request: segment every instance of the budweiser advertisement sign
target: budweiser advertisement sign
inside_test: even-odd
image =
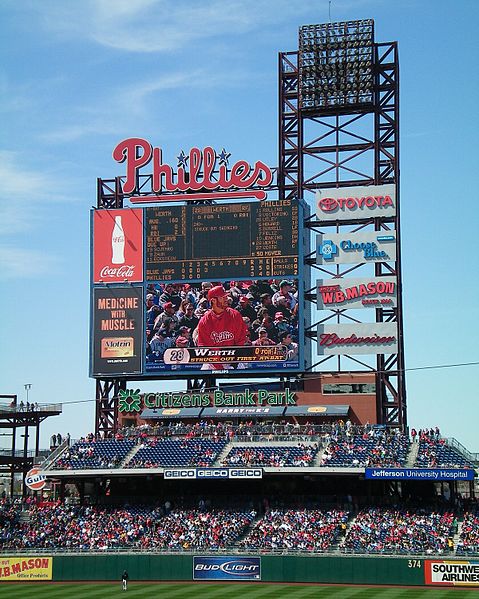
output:
[[[127,210],[96,210],[93,214],[93,283],[143,282],[143,213],[141,209],[129,209]]]
[[[316,192],[316,214],[319,221],[333,221],[356,220],[379,217],[394,217],[396,213],[396,191],[394,183],[385,185],[375,186],[344,187],[336,189],[324,189]]]
[[[317,281],[317,306],[319,310],[330,309],[384,308],[392,308],[397,306],[397,282],[396,277],[388,276],[386,277],[348,278],[326,279],[321,279]]]
[[[380,231],[321,234],[317,235],[316,246],[317,251],[316,262],[319,265],[387,262],[396,260],[396,231],[381,230]]]
[[[379,354],[393,354],[397,353],[398,334],[397,323],[387,322],[389,323],[367,323],[324,325],[318,325],[317,334],[317,352],[319,356],[338,355]]]
[[[229,166],[230,154],[223,148],[219,155],[210,145],[202,149],[194,147],[186,155],[182,150],[177,157],[176,169],[164,161],[162,149],[154,147],[146,140],[139,138],[130,138],[120,142],[113,150],[113,159],[120,163],[126,162],[126,176],[123,186],[123,192],[128,195],[132,194],[129,200],[133,203],[144,203],[191,200],[253,198],[264,200],[267,196],[265,189],[273,182],[273,173],[265,163],[257,160],[252,166],[246,160],[238,160]],[[151,163],[152,172],[151,177],[151,194],[137,197],[140,169]],[[192,199],[191,194],[196,195]]]

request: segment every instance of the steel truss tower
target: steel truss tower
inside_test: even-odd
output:
[[[394,184],[396,188],[397,212],[396,217],[347,222],[323,222],[311,220],[308,225],[313,231],[333,226],[336,233],[371,228],[375,230],[396,230],[396,261],[392,263],[375,263],[375,276],[390,275],[397,277],[398,300],[396,309],[376,309],[376,322],[396,322],[398,330],[398,354],[378,355],[374,367],[351,357],[347,358],[367,372],[376,372],[377,422],[402,428],[407,425],[404,359],[399,194],[399,71],[397,43],[374,43],[374,21],[352,21],[301,27],[298,51],[279,53],[279,154],[278,185],[281,199],[298,197],[314,202],[315,190],[356,186]],[[350,371],[343,357],[334,356],[337,360],[335,372]],[[338,265],[332,276],[344,275],[362,266],[341,265],[347,267],[341,271]],[[323,365],[334,357],[330,356],[311,366],[320,372],[332,372]],[[347,310],[335,310],[336,323],[347,318]],[[313,254],[307,262],[320,271]],[[313,325],[307,334],[313,339],[317,336]],[[315,288],[308,297],[315,300]]]

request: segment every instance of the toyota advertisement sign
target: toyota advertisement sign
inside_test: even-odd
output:
[[[343,188],[320,190],[316,192],[316,217],[322,221],[348,221],[379,217],[383,218],[394,217],[396,213],[396,192],[394,183],[385,185],[375,186],[341,187]]]

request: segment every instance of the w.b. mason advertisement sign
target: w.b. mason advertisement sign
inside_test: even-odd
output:
[[[388,308],[396,307],[397,303],[397,281],[396,277],[389,276],[385,277],[345,278],[323,279],[317,280],[317,307],[319,310],[330,309],[346,309],[369,308],[377,308],[381,307]]]

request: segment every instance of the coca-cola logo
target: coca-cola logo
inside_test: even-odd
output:
[[[318,202],[319,209],[324,212],[333,212],[338,210],[348,210],[352,211],[365,208],[373,209],[380,208],[393,207],[393,201],[391,197],[387,195],[383,196],[348,197],[340,198],[335,198],[329,197],[321,198]]]
[[[234,334],[229,331],[223,331],[218,333],[216,332],[212,332],[211,335],[212,340],[216,343],[220,343],[220,342],[232,340],[234,339]]]
[[[135,265],[123,265],[117,268],[109,266],[104,266],[100,271],[100,278],[121,278],[126,279],[130,278],[134,276]]]

